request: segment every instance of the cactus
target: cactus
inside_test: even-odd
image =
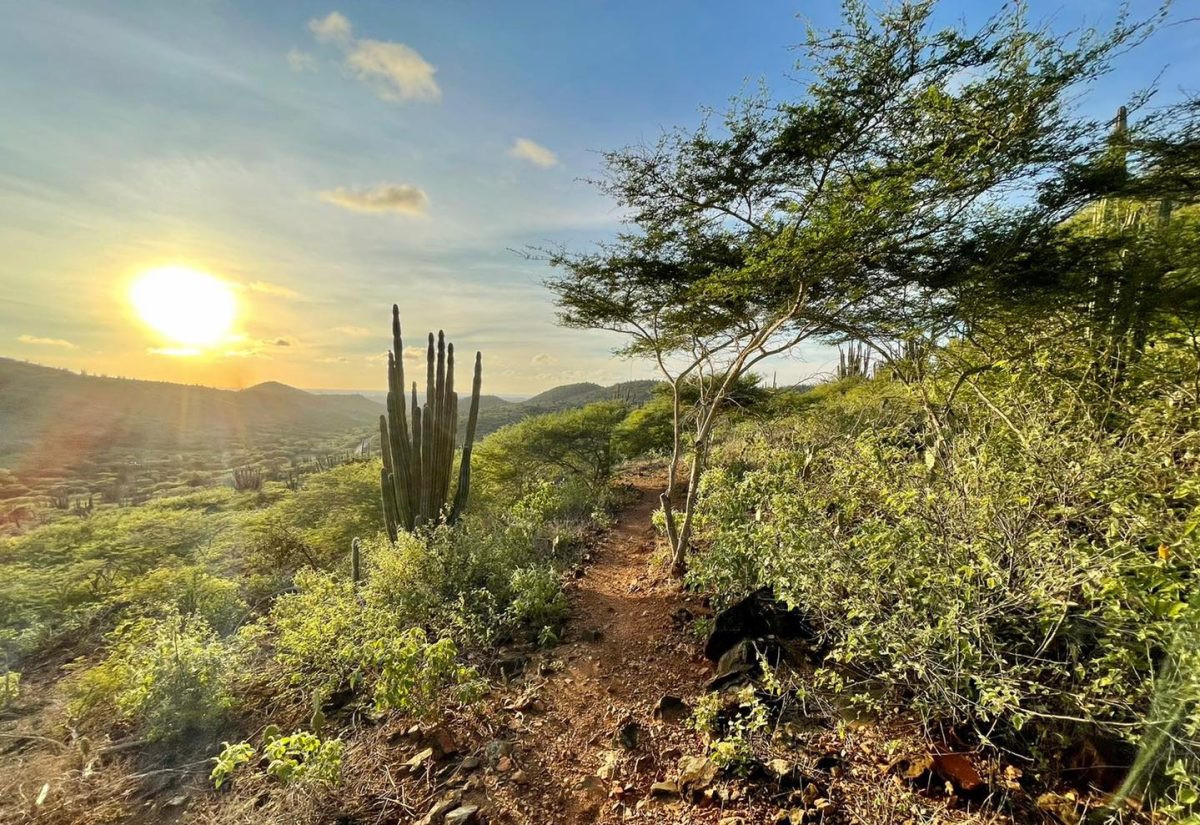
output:
[[[857,344],[851,343],[846,350],[839,349],[839,364],[837,372],[838,379],[845,379],[851,377],[868,377],[870,369],[870,353],[866,344],[861,343]]]
[[[233,481],[235,490],[240,492],[245,491],[256,491],[261,489],[263,480],[262,469],[255,467],[241,467],[233,470]]]
[[[351,566],[351,576],[352,584],[357,588],[361,581],[361,560],[360,541],[357,537],[352,539],[350,560]]]
[[[418,406],[416,381],[411,384],[411,408],[406,408],[404,371],[402,359],[403,347],[398,306],[393,305],[393,347],[388,356],[388,390],[386,414],[379,418],[382,461],[381,486],[383,508],[388,536],[395,542],[400,530],[410,532],[420,525],[457,522],[469,496],[471,455],[478,414],[481,379],[481,353],[476,353],[470,410],[460,463],[457,488],[452,499],[450,494],[458,421],[458,396],[454,389],[454,346],[446,342],[443,332],[429,334],[426,355],[426,392],[424,405]]]

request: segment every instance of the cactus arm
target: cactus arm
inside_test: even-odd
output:
[[[481,353],[477,352],[475,362],[471,401],[459,472],[459,483],[450,517],[451,523],[457,522],[466,505],[469,496],[470,482],[470,465],[478,414],[481,383]]]

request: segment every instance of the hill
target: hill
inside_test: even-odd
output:
[[[272,381],[239,391],[168,383],[86,375],[0,358],[0,466],[16,467],[33,462],[41,466],[66,466],[99,450],[121,449],[182,451],[250,446],[274,436],[319,437],[369,427],[382,410],[382,405],[357,395],[316,395]]]

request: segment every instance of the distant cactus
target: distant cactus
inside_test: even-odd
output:
[[[353,538],[351,544],[351,554],[350,558],[351,566],[351,579],[354,586],[357,587],[361,581],[362,576],[361,571],[361,559],[360,540],[357,538]]]
[[[865,343],[852,343],[844,350],[839,347],[839,364],[837,372],[838,379],[844,379],[852,377],[868,377],[871,365],[870,351]]]
[[[476,352],[471,402],[460,464],[457,489],[451,501],[450,488],[458,421],[458,395],[454,391],[454,349],[440,330],[436,340],[431,332],[428,337],[425,404],[418,407],[416,381],[411,384],[411,410],[406,409],[403,349],[398,306],[393,305],[393,347],[388,356],[388,382],[387,413],[379,418],[382,460],[381,485],[386,528],[390,538],[395,541],[400,530],[410,531],[422,524],[457,521],[466,504],[470,485],[470,461],[478,414],[481,379],[481,354]]]
[[[263,478],[262,469],[255,467],[241,467],[233,470],[233,475],[234,489],[240,492],[261,490]]]

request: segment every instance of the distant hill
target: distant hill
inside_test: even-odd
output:
[[[358,395],[316,395],[272,381],[239,391],[159,382],[93,376],[0,358],[0,466],[31,463],[54,466],[68,466],[81,456],[112,449],[185,451],[235,448],[252,445],[282,435],[297,438],[314,438],[370,428],[384,407]]]
[[[16,469],[71,467],[82,457],[96,458],[98,453],[186,452],[205,451],[227,453],[285,442],[306,442],[357,433],[372,434],[385,405],[359,394],[316,394],[271,380],[239,391],[162,382],[86,375],[0,357],[0,466]],[[619,399],[635,405],[648,400],[656,381],[622,382],[608,387],[588,382],[558,386],[519,403],[493,395],[481,395],[478,438],[532,415],[579,407],[597,401]],[[464,432],[468,404],[462,403],[460,433]]]

